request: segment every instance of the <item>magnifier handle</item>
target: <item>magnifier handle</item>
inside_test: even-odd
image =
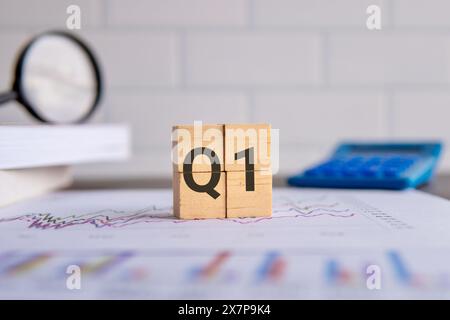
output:
[[[0,104],[3,104],[12,100],[15,100],[17,97],[17,93],[13,91],[9,91],[11,92],[1,93],[0,96]]]

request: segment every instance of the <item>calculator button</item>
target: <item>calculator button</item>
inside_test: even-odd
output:
[[[368,177],[372,177],[376,176],[379,171],[380,167],[378,166],[374,165],[372,166],[368,166],[364,167],[361,171],[363,175]]]
[[[377,165],[381,163],[381,157],[372,157],[370,158],[366,161],[364,165],[367,166]]]
[[[350,158],[346,161],[345,165],[350,166],[357,166],[363,163],[364,159],[363,157],[357,156],[359,157],[354,157]]]
[[[405,159],[404,163],[403,161],[403,166],[407,168],[414,164],[414,161],[411,159]]]
[[[324,175],[329,176],[333,176],[337,174],[338,172],[337,168],[330,166],[332,167],[327,167],[322,170]]]
[[[396,168],[390,167],[392,168],[385,168],[383,171],[383,175],[387,176],[388,177],[396,177],[400,175],[402,171],[403,170],[399,170]]]
[[[359,166],[357,166],[345,165],[342,169],[341,171],[344,176],[357,176],[359,174],[360,170]]]
[[[329,167],[336,168],[341,167],[344,163],[344,161],[343,160],[336,159],[323,163],[325,164],[321,165],[327,168],[331,168]]]

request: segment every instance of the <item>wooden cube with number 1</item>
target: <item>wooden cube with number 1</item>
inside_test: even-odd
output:
[[[242,217],[264,217],[271,216],[272,210],[272,182],[271,159],[271,126],[268,124],[225,124],[225,168],[227,179],[227,217],[231,218]]]

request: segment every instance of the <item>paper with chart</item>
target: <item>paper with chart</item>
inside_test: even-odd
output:
[[[269,218],[221,219],[209,220],[176,220],[171,215],[171,191],[125,190],[107,191],[59,192],[0,210],[0,283],[0,297],[11,298],[30,297],[107,298],[275,298],[352,297],[390,298],[405,295],[413,297],[448,297],[450,290],[450,262],[447,253],[450,248],[450,205],[448,201],[415,191],[398,192],[378,191],[352,191],[289,189],[276,189],[274,193],[273,216]],[[66,285],[66,267],[74,264],[80,266],[84,277],[82,290],[67,290]],[[379,266],[383,272],[383,290],[368,290],[366,269],[369,265]]]

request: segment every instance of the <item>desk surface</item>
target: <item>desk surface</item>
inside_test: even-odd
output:
[[[180,220],[174,218],[171,210],[172,194],[171,189],[109,190],[91,190],[56,193],[0,209],[0,263],[1,275],[0,298],[59,299],[253,299],[445,299],[450,299],[450,259],[447,254],[450,250],[450,202],[412,189],[407,192],[273,188],[273,216],[264,218]],[[68,268],[76,265],[82,273],[82,290],[67,290]],[[369,290],[368,281],[381,271],[382,290]]]
[[[448,199],[450,199],[450,175],[446,174],[448,175],[437,175],[431,183],[420,188],[420,190]]]
[[[82,181],[76,181],[71,188],[72,189],[80,190],[91,189],[130,189],[153,188],[171,188],[171,180],[166,178],[150,178],[148,179],[113,180]],[[448,199],[450,199],[450,174],[444,175],[437,175],[430,184],[422,186],[420,190]],[[281,176],[275,176],[273,181],[274,187],[281,187],[286,186],[286,178]]]

